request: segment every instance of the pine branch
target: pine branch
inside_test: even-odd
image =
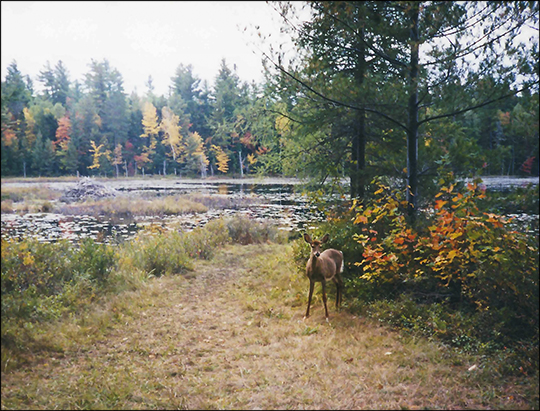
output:
[[[364,111],[372,113],[384,118],[402,128],[408,132],[408,127],[400,122],[385,114],[376,110],[370,108],[354,106],[328,97],[317,91],[310,86],[305,82],[301,80],[286,70],[279,64],[273,61],[267,54],[263,52],[265,58],[267,58],[276,68],[314,94],[318,96],[324,100],[336,106],[339,106],[359,111]]]
[[[459,110],[449,113],[435,116],[426,118],[418,122],[419,126],[424,123],[431,121],[440,119],[450,117],[480,108],[485,106],[496,102],[513,96],[523,91],[531,88],[535,84],[539,84],[539,81],[536,81],[529,86],[520,89],[509,94],[504,95],[484,102],[476,105]]]

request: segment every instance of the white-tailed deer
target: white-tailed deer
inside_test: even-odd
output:
[[[327,249],[321,253],[320,248],[322,244],[328,242],[329,236],[327,233],[321,240],[312,240],[310,236],[306,233],[304,236],[305,241],[310,244],[311,250],[311,254],[306,266],[306,273],[310,283],[308,302],[305,318],[309,317],[310,306],[315,282],[321,282],[322,286],[323,299],[326,319],[328,320],[328,315],[326,291],[326,281],[332,280],[336,285],[336,310],[342,301],[343,283],[340,274],[343,270],[344,263],[343,258],[343,252],[333,249]]]

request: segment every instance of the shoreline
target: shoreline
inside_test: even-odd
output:
[[[139,187],[173,188],[183,185],[218,185],[222,184],[253,185],[300,185],[306,183],[310,180],[291,177],[262,177],[252,176],[240,178],[221,176],[207,177],[206,179],[196,178],[167,176],[123,177],[85,177],[62,177],[1,177],[1,186],[19,187],[38,186],[45,185],[52,189],[65,189],[77,183],[81,178],[91,178],[115,188],[130,186],[134,188]],[[540,177],[496,176],[484,176],[481,183],[487,187],[502,187],[525,186],[529,184],[540,185]],[[472,182],[472,178],[464,178],[464,182]],[[348,184],[348,179],[343,179],[343,185]]]

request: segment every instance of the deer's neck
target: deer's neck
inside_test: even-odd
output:
[[[317,257],[313,255],[311,257],[311,266],[314,270],[321,266],[321,264],[320,257]]]

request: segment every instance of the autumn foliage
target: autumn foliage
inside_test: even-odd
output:
[[[363,257],[355,263],[361,270],[358,280],[376,285],[396,293],[408,293],[424,303],[427,295],[434,301],[445,301],[450,306],[481,314],[489,331],[484,336],[502,334],[515,339],[538,337],[538,259],[538,235],[529,236],[512,228],[512,220],[492,213],[478,211],[477,202],[486,196],[476,183],[459,189],[453,184],[442,188],[435,197],[432,210],[426,210],[425,220],[412,227],[406,220],[406,203],[401,197],[401,193],[377,182],[378,186],[373,202],[368,206],[354,204],[353,209],[355,213],[354,223],[359,226],[359,233],[354,237],[363,248]]]

